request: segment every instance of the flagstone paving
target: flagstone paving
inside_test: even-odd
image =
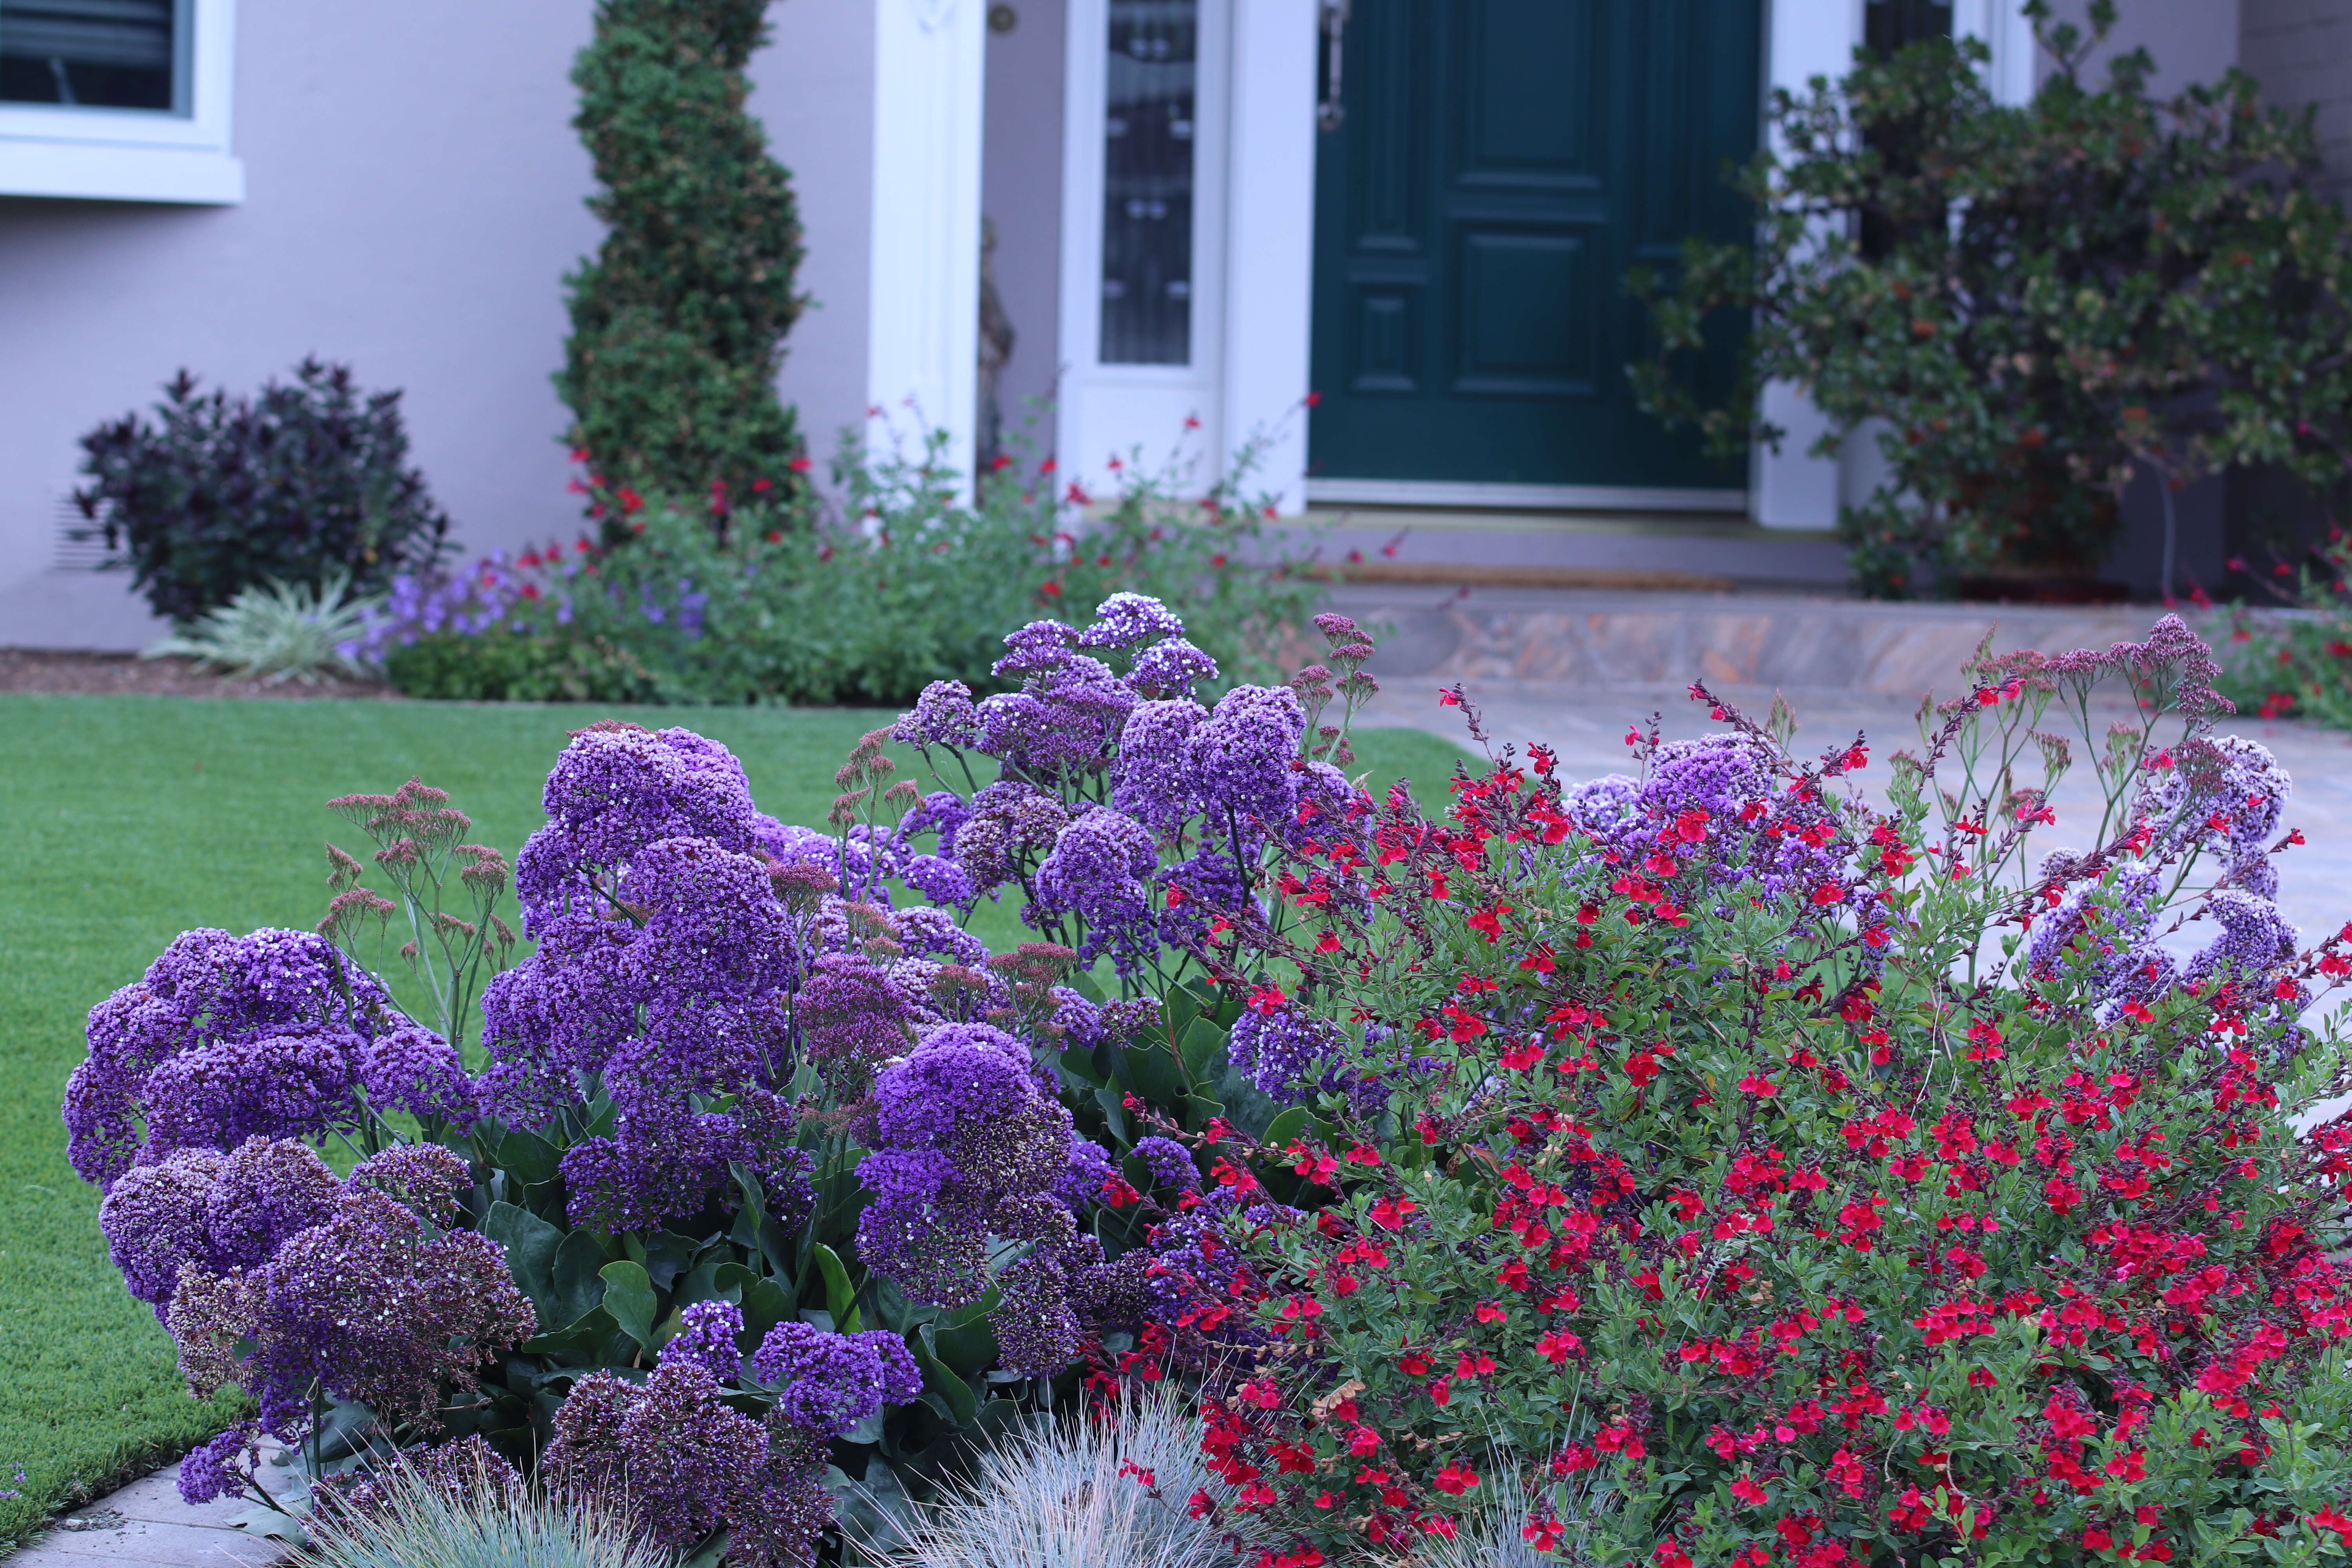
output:
[[[62,1517],[56,1528],[6,1558],[6,1568],[89,1568],[100,1562],[166,1568],[260,1568],[286,1554],[284,1545],[236,1529],[229,1523],[251,1505],[229,1498],[194,1508],[183,1502],[177,1491],[177,1464],[130,1484],[95,1503]]]

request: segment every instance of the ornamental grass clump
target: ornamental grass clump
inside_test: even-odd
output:
[[[1924,710],[1920,745],[1894,755],[1883,806],[1853,786],[1870,756],[1860,736],[1810,758],[1696,687],[1724,731],[1694,742],[1629,734],[1639,773],[1570,786],[1540,747],[1460,773],[1440,815],[1400,794],[1351,805],[1315,854],[1291,848],[1286,897],[1230,906],[1192,950],[1259,1017],[1292,1027],[1393,1028],[1386,1091],[1373,1101],[1304,1055],[1270,1090],[1289,1106],[1265,1133],[1175,1131],[1250,1218],[1213,1227],[1233,1265],[1192,1273],[1259,1337],[1228,1344],[1203,1401],[1211,1467],[1233,1495],[1199,1503],[1237,1529],[1278,1532],[1260,1568],[1445,1553],[1498,1492],[1515,1493],[1518,1542],[1541,1560],[1814,1568],[1937,1562],[2319,1560],[2352,1545],[2342,1177],[2352,1168],[2352,1121],[2293,1131],[2288,1117],[2338,1081],[2341,1037],[2310,1005],[2352,973],[2352,928],[2305,947],[2272,902],[2288,780],[2260,745],[2213,734],[2212,660],[2170,616],[2146,641],[2095,653],[1979,658],[1959,699]],[[2084,731],[2105,821],[2062,822],[2050,793],[2073,759],[2059,714]],[[1195,1300],[1144,1336],[1202,1318]]]
[[[493,1452],[458,1452],[441,1464],[393,1464],[346,1507],[323,1510],[320,1528],[313,1531],[308,1559],[324,1568],[663,1568],[672,1558],[641,1537],[625,1506],[608,1499],[583,1502],[531,1491]]]

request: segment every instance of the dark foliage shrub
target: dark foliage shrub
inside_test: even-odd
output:
[[[225,605],[241,590],[273,579],[316,585],[337,567],[349,571],[354,595],[371,595],[400,572],[430,567],[446,551],[448,519],[432,500],[421,470],[410,466],[397,390],[365,394],[355,386],[350,367],[307,358],[295,368],[292,384],[268,383],[256,398],[198,393],[196,378],[184,369],[167,384],[153,424],[132,412],[82,437],[89,486],[75,494],[92,537],[101,538],[159,615],[184,622]]]

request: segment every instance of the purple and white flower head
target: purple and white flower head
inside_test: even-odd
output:
[[[981,727],[971,688],[961,680],[939,680],[926,685],[912,709],[901,716],[893,731],[894,738],[919,748],[939,746],[953,750],[969,750],[979,744]]]
[[[1191,698],[1196,685],[1215,680],[1220,669],[1214,658],[1182,637],[1171,637],[1135,654],[1127,681],[1143,697],[1159,699]]]
[[[701,1366],[719,1384],[732,1383],[740,1376],[742,1359],[739,1341],[745,1325],[740,1307],[720,1298],[694,1302],[680,1310],[680,1332],[663,1345],[658,1357],[659,1365],[688,1360]]]
[[[1159,947],[1148,879],[1159,866],[1152,833],[1141,824],[1113,809],[1095,807],[1084,811],[1062,829],[1036,872],[1034,911],[1045,917],[1074,915],[1086,928],[1078,948],[1080,963],[1091,963],[1098,955],[1110,955],[1122,976],[1139,973]]]
[[[1201,799],[1211,814],[1273,826],[1286,826],[1292,815],[1296,796],[1295,768],[1305,727],[1305,711],[1296,692],[1286,687],[1240,686],[1226,693],[1188,739],[1185,756]]]
[[[1129,714],[1120,732],[1118,756],[1112,770],[1111,806],[1166,835],[1197,814],[1202,801],[1191,758],[1192,739],[1208,716],[1208,710],[1187,698],[1141,701]]]
[[[1080,640],[1076,629],[1060,621],[1040,620],[1030,623],[1003,638],[1009,651],[993,664],[992,673],[999,678],[1031,675],[1062,667]]]
[[[1112,594],[1097,607],[1097,619],[1079,635],[1076,644],[1080,647],[1125,649],[1157,638],[1181,637],[1184,629],[1182,623],[1160,600],[1129,591]]]

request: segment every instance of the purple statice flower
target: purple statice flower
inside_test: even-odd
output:
[[[214,1147],[226,1148],[264,1123],[298,1116],[307,1102],[319,1117],[299,1130],[313,1136],[357,1112],[349,1097],[349,1067],[299,1047],[256,1047],[257,1039],[327,1032],[340,1038],[366,1036],[390,1013],[389,998],[375,978],[350,965],[331,942],[313,932],[264,930],[241,938],[210,929],[183,932],[136,983],[120,989],[89,1012],[87,1055],[68,1079],[63,1107],[70,1159],[83,1178],[105,1187],[139,1159],[202,1137],[207,1117],[225,1122],[257,1119],[253,1127],[217,1131]],[[305,1056],[301,1084],[251,1080],[257,1057]],[[172,1130],[159,1142],[153,1123],[157,1089],[184,1102],[191,1084],[202,1089],[203,1100],[164,1107]],[[179,1056],[208,1052],[201,1062],[173,1069],[159,1085],[154,1076]]]
[[[981,891],[964,870],[952,860],[940,855],[921,854],[908,858],[902,876],[907,885],[936,905],[968,910],[977,902]]]
[[[1070,1279],[1059,1258],[1043,1245],[1004,1267],[998,1275],[999,1304],[990,1316],[1003,1369],[1024,1377],[1048,1377],[1076,1361],[1083,1347],[1083,1331],[1069,1300]]]
[[[857,1246],[861,1259],[916,1300],[936,1306],[962,1306],[981,1298],[987,1287],[990,1237],[1066,1242],[1075,1233],[1070,1205],[1056,1191],[1070,1176],[1075,1133],[1068,1112],[1042,1088],[1021,1043],[990,1026],[950,1025],[935,1029],[908,1058],[886,1069],[877,1079],[874,1151],[860,1163],[858,1179],[874,1198],[859,1220]]]
[[[170,1058],[149,1074],[142,1089],[150,1156],[183,1147],[229,1148],[250,1137],[299,1137],[355,1127],[362,1116],[356,1097],[355,1058],[366,1041],[346,1028],[299,1023],[268,1033],[210,1041]]]
[[[1077,630],[1057,620],[1034,620],[1003,638],[1009,652],[993,664],[992,673],[1001,679],[1012,676],[1024,676],[1060,668],[1069,657],[1069,651],[1080,644]]]
[[[461,1198],[473,1185],[472,1173],[464,1158],[447,1146],[439,1143],[397,1144],[365,1160],[356,1166],[344,1184],[349,1191],[371,1190],[385,1194],[433,1226],[446,1226],[457,1220]]]
[[[1049,991],[1055,1005],[1045,1024],[1049,1036],[1076,1047],[1090,1049],[1107,1038],[1102,1008],[1071,986],[1055,986]]]
[[[184,1504],[194,1507],[213,1501],[223,1496],[246,1496],[251,1467],[258,1461],[257,1430],[252,1422],[245,1422],[227,1429],[189,1453],[180,1463],[177,1486]]]
[[[315,1382],[333,1396],[367,1405],[388,1423],[412,1422],[429,1429],[446,1385],[468,1384],[476,1368],[536,1329],[532,1307],[513,1285],[501,1248],[478,1233],[440,1229],[377,1184],[386,1173],[364,1165],[339,1191],[326,1219],[291,1234],[259,1267],[215,1271],[193,1259],[183,1264],[165,1316],[193,1393],[205,1399],[229,1381],[242,1384],[260,1401],[262,1425],[283,1441],[295,1441],[309,1420],[308,1391]],[[416,1183],[425,1163],[403,1163],[398,1185]],[[236,1348],[246,1341],[253,1348],[240,1360]]]
[[[719,1298],[691,1303],[680,1310],[681,1331],[662,1346],[657,1362],[665,1365],[687,1360],[701,1366],[719,1384],[734,1383],[740,1375],[742,1359],[738,1340],[745,1326],[740,1307]]]
[[[984,943],[957,924],[953,917],[936,908],[918,905],[894,911],[889,920],[896,939],[908,954],[937,956],[969,967],[984,964],[990,956]]]
[[[1069,1145],[1066,1171],[1055,1188],[1057,1194],[1076,1208],[1100,1198],[1106,1184],[1117,1178],[1117,1169],[1108,1151],[1092,1141],[1074,1138]]]
[[[881,1409],[886,1398],[886,1381],[893,1388],[904,1384],[897,1370],[886,1380],[883,1354],[875,1336],[825,1331],[800,1321],[786,1321],[771,1328],[751,1360],[758,1381],[779,1390],[773,1417],[821,1438],[842,1436]]]
[[[762,1514],[806,1512],[806,1504],[789,1511],[773,1509],[771,1440],[762,1425],[729,1408],[719,1383],[698,1363],[683,1361],[658,1365],[641,1387],[603,1372],[580,1378],[553,1419],[553,1437],[541,1462],[552,1489],[580,1500],[626,1497],[638,1526],[656,1543],[682,1552],[717,1529],[756,1536]]]
[[[1158,876],[1165,889],[1160,921],[1163,940],[1175,946],[1199,941],[1219,914],[1242,910],[1250,896],[1241,863],[1255,859],[1255,848],[1245,841],[1240,857],[1220,835],[1206,835],[1194,854],[1164,868]]]
[[[2237,736],[2221,736],[2189,741],[2151,794],[2148,811],[2164,841],[2220,857],[2231,868],[2231,879],[2263,899],[2275,896],[2276,878],[2266,853],[2269,839],[2278,829],[2292,787],[2291,778],[2266,746]]]
[[[560,1166],[567,1186],[567,1215],[572,1223],[612,1234],[658,1227],[664,1220],[692,1214],[715,1198],[726,1199],[733,1189],[730,1166],[744,1163],[761,1179],[771,1216],[788,1226],[805,1214],[811,1201],[808,1155],[793,1145],[794,1115],[791,1108],[765,1090],[749,1090],[730,1112],[696,1111],[688,1100],[656,1099],[632,1104],[616,1116],[613,1135],[586,1137],[565,1152]]]
[[[923,1375],[903,1335],[889,1331],[865,1331],[846,1337],[866,1342],[873,1349],[877,1362],[882,1402],[887,1405],[905,1405],[919,1397],[923,1388]]]
[[[2027,973],[2042,982],[2055,979],[2063,971],[2070,954],[2087,957],[2091,989],[2104,998],[2119,978],[2126,981],[2130,995],[2140,996],[2146,985],[2128,977],[2146,967],[2148,938],[2156,912],[2154,901],[2161,890],[2159,868],[2144,864],[2121,868],[2100,883],[2076,889],[2036,921],[2023,951]],[[2173,969],[2168,957],[2161,964],[2168,980]]]
[[[975,749],[980,740],[980,723],[971,688],[961,680],[932,681],[922,689],[913,709],[901,715],[893,731],[894,738],[919,748],[940,746],[953,750]]]
[[[2223,933],[2185,965],[2181,979],[2192,985],[2202,985],[2213,980],[2239,979],[2243,983],[2258,983],[2294,958],[2298,944],[2298,932],[2269,900],[2241,889],[2221,888],[2207,896],[2203,913],[2220,923]]]
[[[1265,1010],[1244,1008],[1228,1033],[1228,1060],[1234,1068],[1248,1075],[1262,1092],[1278,1100],[1290,1101],[1309,1098],[1318,1088],[1338,1087],[1342,1045],[1329,1023],[1287,1002]]]
[[[1181,637],[1185,628],[1181,619],[1159,599],[1129,591],[1111,594],[1097,608],[1096,620],[1079,634],[1076,646],[1090,648],[1126,649],[1157,638]]]
[[[180,1150],[159,1163],[132,1168],[111,1185],[100,1207],[100,1226],[131,1295],[153,1306],[160,1320],[175,1288],[183,1263],[210,1266],[214,1256],[207,1211],[213,1183],[226,1157],[210,1149]]]
[[[203,1205],[205,1247],[190,1257],[213,1271],[232,1268],[254,1268],[268,1262],[291,1236],[331,1219],[343,1184],[316,1152],[300,1142],[255,1137],[220,1160]],[[464,1162],[445,1149],[435,1152],[456,1164],[461,1180],[466,1175]],[[173,1160],[202,1156],[198,1151],[173,1156]]]
[[[1122,977],[1132,979],[1157,952],[1159,944],[1149,879],[1159,866],[1151,832],[1138,821],[1110,808],[1094,807],[1083,811],[1062,829],[1034,876],[1035,900],[1024,916],[1033,921],[1074,914],[1084,925],[1077,951],[1082,965],[1108,954]]]
[[[1186,758],[1204,808],[1222,821],[1280,826],[1289,823],[1297,794],[1293,775],[1305,727],[1305,711],[1296,692],[1286,687],[1272,688],[1244,685],[1227,692],[1187,740]]]
[[[1061,799],[1034,785],[1005,779],[987,785],[972,798],[971,816],[959,832],[953,858],[981,893],[988,893],[1022,877],[1052,845],[1071,814]]]
[[[1199,1171],[1191,1152],[1175,1141],[1160,1136],[1150,1136],[1138,1141],[1130,1152],[1144,1163],[1157,1183],[1182,1191],[1198,1191],[1200,1184]]]
[[[1192,770],[1190,747],[1192,736],[1208,715],[1208,710],[1187,698],[1139,702],[1129,713],[1120,733],[1118,756],[1112,767],[1112,807],[1167,836],[1200,811],[1200,793]]]
[[[1215,680],[1220,669],[1213,657],[1181,637],[1171,637],[1135,654],[1127,679],[1129,685],[1144,697],[1157,699],[1191,699],[1196,685]]]
[[[397,1109],[426,1121],[437,1118],[456,1124],[461,1131],[469,1126],[477,1112],[477,1089],[458,1052],[436,1033],[414,1023],[404,1023],[361,1044],[356,1052],[356,1075],[371,1107],[379,1112]]]
[[[515,859],[515,893],[531,921],[583,898],[596,907],[597,877],[618,873],[645,847],[668,838],[707,838],[719,849],[748,855],[755,848],[752,804],[740,764],[725,747],[680,728],[656,732],[608,721],[576,734],[550,773],[542,799],[549,823],[534,833]]]
[[[907,841],[927,832],[935,836],[940,856],[953,856],[957,834],[971,814],[971,806],[952,791],[938,790],[926,795],[901,821],[898,836]]]

